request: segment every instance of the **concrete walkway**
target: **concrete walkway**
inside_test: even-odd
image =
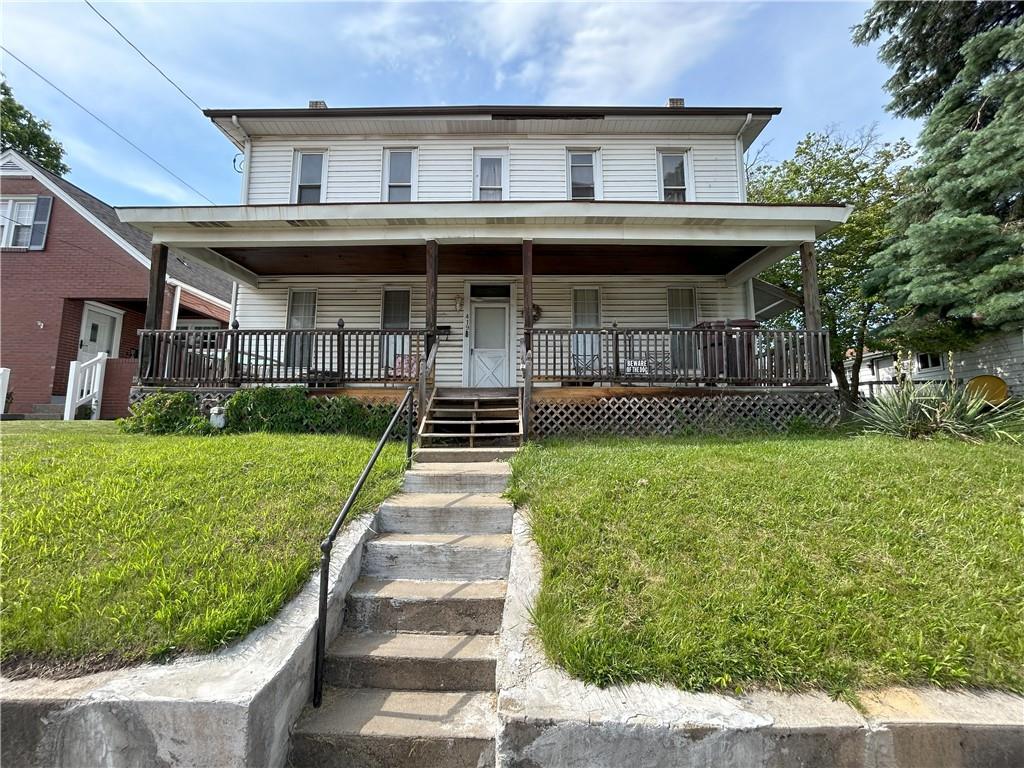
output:
[[[328,647],[325,697],[320,709],[307,708],[293,730],[290,755],[291,766],[401,767],[476,768],[494,765],[497,722],[495,684],[497,633],[501,626],[511,549],[512,505],[500,497],[509,479],[509,465],[500,461],[515,451],[507,448],[464,449],[420,449],[404,483],[404,492],[386,501],[378,512],[379,534],[365,544],[361,576],[349,593],[343,630]]]

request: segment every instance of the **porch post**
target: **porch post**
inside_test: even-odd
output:
[[[425,249],[426,261],[425,273],[426,277],[426,323],[427,339],[425,351],[428,355],[434,341],[437,331],[437,292],[438,270],[438,243],[434,240],[427,240]]]
[[[145,323],[146,330],[157,330],[161,328],[163,317],[164,302],[168,256],[168,246],[164,244],[154,243],[151,250],[151,262],[149,286],[149,294],[146,308]]]
[[[822,319],[818,284],[815,246],[813,242],[805,242],[800,245],[800,250],[805,328],[810,331],[820,331],[822,327]]]
[[[532,341],[533,311],[533,240],[524,240],[522,245],[523,275],[523,315],[524,335],[522,351],[526,359],[523,360],[524,383],[521,420],[524,440],[528,439],[529,433],[529,423],[532,395]]]

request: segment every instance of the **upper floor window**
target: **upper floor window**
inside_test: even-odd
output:
[[[597,152],[592,150],[570,150],[568,154],[569,172],[569,191],[571,200],[595,200],[600,198],[601,194],[600,180],[599,157]]]
[[[296,203],[303,204],[315,204],[323,201],[324,173],[326,169],[325,152],[297,152],[294,197]]]
[[[385,198],[386,202],[409,202],[415,199],[415,151],[411,149],[387,149],[385,156],[385,177],[386,181]]]
[[[25,198],[13,198],[0,200],[0,247],[26,248],[32,250],[40,250],[44,248],[53,197],[45,196]]]
[[[918,353],[917,358],[918,366],[919,370],[925,370],[942,368],[944,364],[942,355],[934,353]]]
[[[475,160],[474,199],[484,201],[498,201],[508,199],[508,152],[504,150],[477,150]]]
[[[687,198],[686,179],[687,153],[683,151],[667,151],[659,151],[659,166],[661,182],[661,200],[668,202],[685,202]]]

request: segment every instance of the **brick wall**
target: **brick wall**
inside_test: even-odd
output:
[[[11,412],[16,413],[30,412],[32,404],[49,402],[51,394],[64,395],[69,362],[76,358],[83,301],[89,299],[116,305],[120,302],[144,302],[148,296],[149,270],[34,179],[4,176],[3,195],[48,195],[54,198],[45,250],[0,249],[0,366],[11,369],[10,389],[14,394]],[[131,318],[125,315],[119,352],[125,354],[137,347],[136,331],[142,321],[141,312],[135,312]],[[174,292],[170,288],[165,296],[164,326],[168,328]]]
[[[127,416],[129,411],[129,397],[132,380],[136,370],[136,359],[109,359],[105,368],[103,392],[100,415],[100,419],[113,419]]]

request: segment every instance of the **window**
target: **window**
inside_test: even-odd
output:
[[[683,151],[660,151],[659,156],[659,161],[661,180],[661,197],[664,202],[686,202],[686,176],[687,154]]]
[[[474,188],[474,199],[484,201],[497,201],[508,199],[507,152],[503,150],[478,150],[476,154]]]
[[[600,190],[598,184],[599,174],[597,166],[597,153],[592,150],[570,150],[568,155],[569,163],[569,188],[571,200],[593,200],[598,199]]]
[[[942,368],[944,363],[942,354],[932,353],[918,353],[917,358],[918,366],[919,370],[924,370]]]
[[[601,373],[600,332],[574,333],[571,338],[571,362],[574,373],[582,377],[596,377]],[[600,319],[600,294],[598,288],[574,288],[572,295],[572,327],[580,329],[599,329],[601,324]]]
[[[399,376],[408,377],[416,365],[410,354],[410,336],[405,333],[386,333],[382,335],[381,352],[381,363],[386,377]],[[410,325],[410,291],[406,289],[384,289],[382,299],[381,326],[383,330],[407,330]]]
[[[298,152],[296,160],[296,177],[295,202],[302,204],[315,204],[323,201],[322,191],[325,166],[325,154],[321,152]]]
[[[573,328],[596,329],[600,328],[600,301],[599,288],[574,288],[573,293],[572,309],[573,315]]]
[[[35,198],[19,200],[15,199],[3,201],[0,205],[0,235],[0,245],[21,248],[29,248],[36,203]]]
[[[696,323],[696,303],[695,292],[694,288],[669,287],[667,291],[668,315],[668,328],[673,329],[681,329],[692,328]],[[671,335],[671,360],[672,370],[691,369],[696,367],[696,347],[690,335],[681,333]]]
[[[414,198],[414,149],[387,149],[385,161],[386,194],[385,198],[387,202],[411,202]]]
[[[309,329],[315,328],[316,322],[317,292],[313,290],[292,290],[289,295],[289,301],[287,311],[287,326],[288,330]],[[312,339],[305,335],[295,338],[289,334],[286,344],[286,354],[287,366],[309,368],[312,363]]]

